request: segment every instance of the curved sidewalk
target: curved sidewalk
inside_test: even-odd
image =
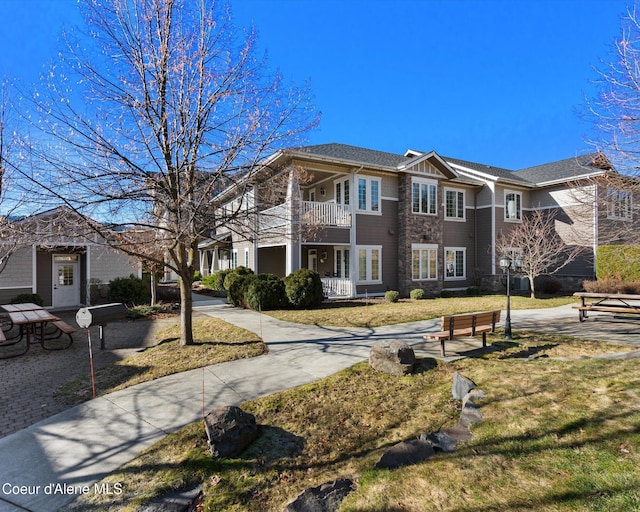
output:
[[[413,344],[422,342],[421,333],[438,330],[438,319],[373,329],[320,327],[286,323],[254,312],[232,308],[219,299],[197,301],[195,310],[241,326],[262,336],[269,349],[268,354],[254,358],[233,361],[169,376],[106,395],[67,410],[0,440],[3,463],[0,469],[0,512],[32,511],[43,512],[60,510],[82,492],[94,492],[94,483],[135,457],[139,452],[174,431],[202,417],[204,385],[204,410],[219,406],[235,404],[319,379],[366,359],[371,346],[379,339],[403,339]],[[526,321],[539,321],[548,325],[574,322],[573,312],[565,307],[542,311],[514,311],[511,316],[515,325],[524,327]],[[436,342],[428,348],[433,351],[419,354],[436,356],[439,350]],[[477,343],[468,350],[479,348]]]

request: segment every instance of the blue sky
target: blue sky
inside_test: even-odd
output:
[[[585,106],[584,96],[594,96],[594,65],[607,56],[620,31],[620,18],[629,2],[619,0],[231,0],[236,21],[243,25],[253,23],[258,30],[261,49],[267,51],[270,64],[296,83],[310,79],[317,108],[323,113],[319,129],[309,134],[309,144],[338,142],[403,154],[406,149],[433,150],[443,155],[514,169],[571,157],[595,149],[585,141],[592,128],[580,115]],[[0,0],[0,19],[4,20],[0,38],[0,76],[35,83],[46,62],[55,59],[57,38],[63,25],[77,25],[76,0]]]

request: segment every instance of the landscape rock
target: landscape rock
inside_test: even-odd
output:
[[[453,378],[452,395],[454,399],[460,400],[472,390],[476,387],[476,384],[471,380],[464,376],[458,372],[455,372]]]
[[[444,431],[440,431],[435,433],[422,434],[419,439],[429,442],[436,451],[449,452],[453,452],[455,448],[459,441]]]
[[[194,509],[193,507],[195,502],[198,501],[202,494],[202,485],[199,484],[188,489],[171,493],[154,499],[148,503],[136,509],[136,512],[187,512]]]
[[[464,408],[468,402],[473,403],[479,400],[486,398],[486,394],[483,390],[477,389],[473,389],[462,398],[462,407]]]
[[[405,342],[393,340],[391,341],[381,341],[374,344],[370,351],[369,358],[369,363],[371,367],[380,372],[395,376],[404,376],[412,373],[416,360],[415,354],[412,348]]]
[[[380,460],[376,465],[377,468],[395,469],[401,467],[415,464],[427,460],[435,455],[435,451],[431,443],[424,439],[415,439],[417,440],[405,441],[397,444],[384,453]]]
[[[355,489],[355,484],[353,480],[349,479],[337,479],[337,480],[323,484],[317,487],[307,489],[302,493],[292,502],[286,506],[283,512],[333,512],[337,511],[341,503],[347,495]]]
[[[205,427],[209,444],[209,448],[213,456],[219,458],[236,457],[256,439],[258,435],[258,429],[254,416],[235,406],[229,406],[214,409],[205,416]]]

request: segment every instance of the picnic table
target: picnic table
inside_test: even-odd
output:
[[[32,343],[40,343],[44,350],[58,350],[70,347],[73,341],[71,334],[76,330],[64,322],[58,317],[39,305],[31,303],[25,304],[9,304],[0,306],[6,313],[5,315],[8,319],[9,328],[0,330],[0,349],[16,345],[25,340],[23,351],[18,350],[4,354],[0,352],[0,358],[14,357],[26,353],[29,349]],[[60,338],[64,334],[68,334],[68,340],[63,343],[59,343],[52,341]],[[18,328],[18,333],[8,338],[8,333],[14,326]],[[47,333],[47,327],[50,323],[55,328]]]
[[[634,294],[604,293],[582,292],[577,292],[573,295],[581,300],[581,304],[573,306],[574,309],[578,309],[579,317],[579,322],[584,322],[588,317],[588,312],[608,312],[617,315],[640,315],[640,295]]]

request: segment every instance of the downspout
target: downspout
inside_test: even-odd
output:
[[[355,180],[355,176],[363,169],[363,165],[360,165],[360,167],[352,171],[352,179],[350,197],[350,204],[352,223],[350,231],[350,260],[349,264],[350,274],[349,278],[353,286],[352,293],[353,297],[357,297],[356,278],[356,248],[357,238],[356,233],[357,229],[355,200],[351,200],[355,193],[355,198],[357,201],[357,189]]]
[[[593,214],[593,278],[597,280],[597,251],[599,244],[598,204],[598,199],[599,195],[598,184],[594,182],[594,191]]]

